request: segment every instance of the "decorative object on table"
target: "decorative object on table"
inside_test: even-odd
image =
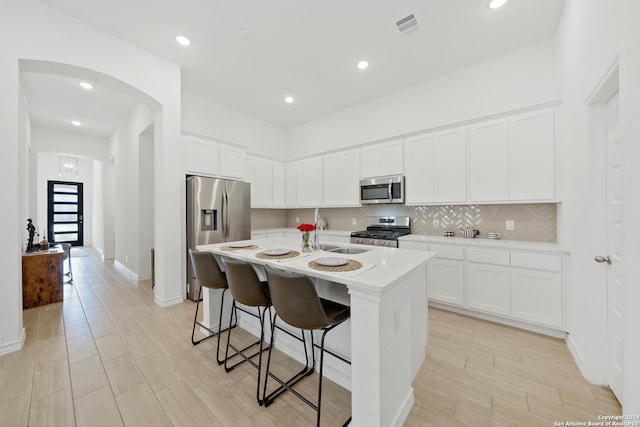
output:
[[[478,236],[479,236],[479,231],[475,229],[469,228],[461,228],[460,231],[461,235],[465,238],[474,238]]]
[[[45,236],[40,243],[40,249],[47,250],[49,246],[49,243]]]
[[[444,231],[443,234],[444,237],[454,237],[454,231]]]
[[[296,228],[302,232],[302,252],[311,252],[310,241],[309,243],[310,232],[316,230],[316,226],[314,224],[302,223]]]
[[[28,224],[27,225],[28,234],[29,234],[27,246],[27,251],[30,251],[34,249],[34,244],[33,244],[35,232],[35,227],[32,223],[32,219],[27,219]]]
[[[487,238],[496,240],[501,238],[501,234],[496,232],[488,232],[487,234]]]

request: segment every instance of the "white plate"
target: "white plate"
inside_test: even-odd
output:
[[[347,264],[349,261],[348,259],[339,257],[323,257],[315,260],[314,261],[318,264],[324,266],[339,266]]]
[[[253,246],[253,243],[249,242],[236,242],[234,243],[230,243],[228,246],[232,248],[244,248],[248,247]]]
[[[288,254],[291,250],[284,248],[271,248],[273,249],[268,249],[262,252],[264,253],[264,254],[272,256],[276,256]]]

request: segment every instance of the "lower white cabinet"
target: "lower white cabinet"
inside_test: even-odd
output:
[[[467,274],[468,306],[475,309],[507,316],[511,315],[510,276],[509,267],[486,264],[474,263],[467,263]]]
[[[511,268],[511,316],[515,318],[547,325],[559,328],[562,327],[562,282],[560,273],[517,268]]]
[[[460,306],[464,306],[464,263],[460,261],[434,258],[429,265],[429,276],[428,297],[433,300],[446,303]]]
[[[537,332],[548,333],[548,328],[558,331],[564,330],[563,317],[563,254],[557,252],[533,251],[460,244],[448,244],[424,241],[401,240],[399,247],[404,249],[425,250],[437,253],[428,264],[428,297],[431,302],[443,304],[443,308],[450,305],[452,310],[471,315],[481,312],[491,316],[492,320],[531,329]]]

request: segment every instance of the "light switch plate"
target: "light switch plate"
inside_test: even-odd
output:
[[[515,224],[514,220],[506,220],[506,230],[511,231],[513,231],[515,228]]]
[[[352,225],[357,225],[357,220],[356,218],[352,218]]]

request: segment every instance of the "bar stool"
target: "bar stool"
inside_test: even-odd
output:
[[[350,317],[350,308],[342,304],[320,298],[311,280],[306,276],[282,271],[266,266],[268,283],[271,300],[276,312],[272,324],[272,338],[267,361],[264,389],[264,403],[265,407],[270,405],[274,399],[287,390],[291,392],[317,411],[317,426],[320,426],[324,352],[329,351],[324,348],[325,337],[328,332],[344,322]],[[312,402],[293,389],[296,382],[282,381],[269,371],[274,338],[273,334],[276,323],[278,317],[291,326],[309,331],[321,330],[319,383],[317,405]],[[266,396],[267,381],[270,376],[279,383],[280,387]],[[315,369],[315,346],[312,331],[311,338],[312,361],[311,372]],[[348,363],[345,359],[330,352],[331,354]],[[352,418],[348,419],[344,425],[348,424]]]
[[[264,334],[265,318],[267,311],[271,322],[271,302],[267,282],[261,282],[251,264],[246,262],[223,257],[222,259],[230,292],[234,299],[230,319],[230,324],[235,313],[237,317],[237,309],[259,319],[260,323],[260,339],[240,349],[231,343],[231,329],[228,330],[227,344],[225,354],[225,371],[229,372],[242,363],[248,362],[258,370],[256,393],[256,398],[259,405],[263,405],[263,399],[260,395],[260,388],[262,369],[262,353],[270,348],[264,345]],[[259,346],[259,350],[249,356],[244,352],[257,345]],[[230,366],[228,361],[237,356],[241,356],[241,360]],[[257,315],[237,304],[238,303],[248,307],[257,308]],[[258,355],[258,364],[251,360]],[[229,355],[229,347],[233,350],[235,354]]]
[[[216,359],[219,365],[225,362],[219,358],[219,353],[220,341],[219,337],[222,330],[222,317],[224,305],[224,298],[228,287],[225,275],[221,270],[212,253],[206,252],[197,252],[189,249],[189,254],[193,268],[195,277],[201,284],[198,295],[191,339],[194,346],[205,340],[216,336],[218,337]],[[199,307],[202,295],[202,288],[205,287],[211,289],[223,289],[221,300],[218,331],[214,331],[198,321],[198,315]],[[194,340],[196,324],[208,331],[210,335],[199,340]],[[229,328],[236,326],[230,324]]]

